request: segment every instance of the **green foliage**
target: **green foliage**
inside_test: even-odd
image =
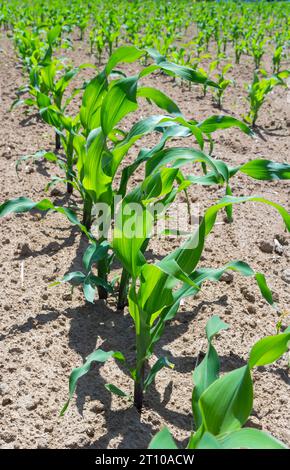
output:
[[[273,90],[273,88],[279,85],[282,86],[287,86],[285,80],[290,76],[290,71],[286,70],[269,77],[259,78],[258,72],[255,72],[252,84],[248,86],[248,99],[250,107],[248,114],[245,117],[246,121],[252,125],[255,126],[259,111],[262,105],[264,104],[266,96]]]
[[[266,337],[255,343],[250,352],[248,364],[219,377],[220,363],[218,355],[212,343],[213,338],[223,329],[227,329],[228,325],[221,321],[218,316],[213,316],[207,323],[208,350],[204,358],[194,371],[193,376],[194,387],[192,398],[192,408],[196,430],[191,435],[188,442],[187,449],[230,449],[241,448],[264,449],[286,449],[285,445],[267,433],[251,428],[243,427],[250,415],[253,407],[253,385],[251,371],[256,366],[271,364],[281,357],[289,349],[290,333],[288,332]],[[169,431],[165,427],[152,439],[149,448],[154,449],[177,448],[173,438]]]
[[[21,197],[0,204],[0,217],[34,210],[60,212],[89,239],[80,270],[67,273],[52,285],[65,282],[82,286],[86,301],[94,304],[96,293],[103,299],[114,292],[117,279],[110,280],[110,271],[116,259],[122,266],[118,305],[123,310],[126,301],[136,337],[136,355],[133,367],[121,352],[96,350],[70,375],[68,400],[60,413],[65,412],[76,390],[78,380],[88,372],[94,362],[102,363],[112,359],[120,361],[132,380],[135,392],[125,391],[110,382],[105,385],[108,391],[131,402],[141,412],[144,394],[164,367],[175,367],[166,356],[153,358],[156,344],[161,338],[167,323],[175,318],[183,298],[196,296],[208,281],[218,282],[225,271],[230,270],[255,281],[263,297],[273,308],[277,308],[264,275],[240,260],[229,261],[222,267],[206,267],[200,264],[207,236],[213,231],[218,213],[225,209],[229,223],[233,221],[233,205],[249,202],[262,203],[276,209],[290,232],[290,216],[284,207],[260,196],[234,197],[230,180],[240,173],[261,181],[290,180],[290,165],[265,159],[256,159],[232,167],[213,155],[215,132],[233,128],[250,137],[254,131],[243,122],[229,115],[213,115],[200,121],[186,118],[178,104],[157,87],[148,86],[147,78],[150,74],[157,84],[163,76],[175,82],[174,86],[202,87],[204,96],[210,88],[219,108],[233,81],[227,73],[235,74],[243,55],[253,56],[255,70],[253,83],[248,88],[249,112],[245,118],[247,123],[254,126],[266,97],[277,85],[285,85],[290,71],[281,71],[281,63],[286,55],[289,39],[288,4],[283,2],[251,3],[237,2],[140,1],[112,0],[109,7],[101,0],[30,1],[15,0],[0,4],[0,24],[12,39],[27,82],[19,89],[13,107],[20,104],[35,108],[45,123],[55,129],[56,149],[39,150],[16,161],[17,171],[22,161],[43,159],[60,169],[62,175],[50,179],[46,190],[57,184],[66,184],[68,193],[76,192],[79,203],[75,209],[54,205],[48,198],[37,202]],[[189,439],[188,448],[284,448],[283,444],[267,434],[244,426],[252,410],[253,400],[252,368],[276,361],[287,350],[290,332],[280,333],[281,322],[277,325],[278,335],[264,338],[253,345],[246,366],[220,376],[220,360],[213,344],[216,336],[229,327],[215,315],[207,324],[208,351],[193,373],[192,409],[195,427]],[[171,205],[184,192],[190,217],[191,209],[187,189],[196,184],[224,188],[225,196],[206,209],[204,214],[186,241],[162,259],[147,261],[146,252],[158,220],[166,217]],[[88,37],[91,55],[95,56],[98,66],[87,64],[76,66],[60,57],[61,50],[73,47],[72,33],[78,28],[80,41]],[[164,428],[151,442],[150,448],[177,448],[173,436]],[[260,69],[265,51],[273,50],[273,77]],[[143,100],[162,110],[134,120],[130,126],[130,114],[141,115]],[[136,151],[135,146],[145,135],[158,137],[156,145]],[[74,89],[73,81],[84,68],[91,68],[91,78]],[[132,176],[144,169],[143,181],[130,190]],[[104,203],[107,211],[101,223],[96,210]],[[234,52],[236,67],[229,63],[229,50]],[[125,74],[123,64],[131,64],[132,75]],[[75,97],[79,97],[79,107],[70,105]],[[132,215],[132,204],[138,205],[138,210]],[[117,195],[121,201],[120,207],[114,202]],[[111,225],[114,229],[110,239]]]

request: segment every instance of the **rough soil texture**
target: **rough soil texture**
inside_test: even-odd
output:
[[[1,410],[0,447],[8,448],[146,448],[153,435],[165,424],[169,427],[180,445],[184,446],[192,425],[191,408],[192,374],[198,355],[206,350],[205,325],[210,315],[217,314],[232,327],[216,339],[215,344],[222,361],[222,373],[244,364],[251,346],[257,339],[276,332],[277,313],[262,299],[254,280],[235,274],[218,283],[207,283],[198,296],[184,302],[176,319],[167,325],[164,336],[156,348],[156,356],[166,355],[175,365],[174,370],[162,370],[146,396],[144,409],[141,418],[127,401],[111,395],[104,387],[104,383],[112,383],[127,391],[132,391],[132,383],[126,371],[112,360],[101,366],[95,365],[89,374],[79,381],[76,395],[64,417],[59,417],[59,412],[67,397],[69,372],[97,347],[123,351],[132,361],[134,357],[134,331],[128,311],[123,315],[116,311],[116,299],[112,296],[107,303],[96,300],[95,306],[86,304],[81,291],[76,288],[72,294],[68,283],[49,289],[49,283],[71,270],[79,269],[86,241],[60,214],[50,213],[46,215],[34,213],[10,216],[1,220],[0,229],[0,321],[1,359],[0,380]],[[62,185],[45,194],[44,189],[51,175],[57,174],[57,170],[49,163],[23,163],[17,179],[15,163],[18,158],[41,149],[53,150],[54,140],[53,130],[20,107],[10,113],[9,109],[18,87],[26,82],[10,42],[2,33],[0,45],[1,120],[0,137],[0,187],[1,201],[23,195],[36,201],[48,196],[57,204],[76,205],[75,195],[69,202]],[[234,224],[227,224],[222,213],[212,234],[208,237],[202,262],[204,266],[218,267],[233,259],[246,260],[255,270],[265,273],[281,309],[286,310],[289,304],[290,292],[283,273],[290,265],[290,245],[280,215],[270,207],[254,203],[234,207]],[[289,162],[289,91],[277,87],[267,99],[259,118],[259,134],[253,139],[234,129],[215,133],[215,156],[233,165],[258,157]],[[289,418],[290,414],[289,395],[288,357],[284,357],[273,366],[261,367],[254,372],[255,402],[249,425],[268,431],[290,445]],[[203,100],[200,86],[183,88],[163,74],[145,78],[145,83],[158,86],[176,100],[185,115],[200,120],[221,112],[214,107],[210,91]],[[262,195],[289,208],[289,182],[263,183],[238,174],[233,180],[234,195]],[[226,93],[223,112],[240,118],[246,110],[244,83],[251,81],[253,66],[251,58],[242,57],[241,65],[235,67],[232,74],[237,84]],[[218,188],[193,187],[189,192],[192,203],[201,212],[224,193]],[[150,242],[150,259],[166,255],[180,240],[164,238]],[[77,64],[89,61],[87,44],[75,41],[73,51],[63,52]],[[140,114],[131,116],[124,127],[129,128],[135,120],[158,111],[145,102]],[[154,140],[151,136],[138,142],[128,158],[135,158],[141,146],[153,146]],[[281,240],[283,253],[279,254],[272,250],[275,238]],[[89,78],[94,72],[90,70],[82,73],[79,79]],[[130,185],[142,181],[141,169]],[[261,250],[261,243],[270,245],[269,254]],[[133,73],[137,65],[122,67],[129,73]],[[265,66],[269,69],[271,60],[267,57]]]

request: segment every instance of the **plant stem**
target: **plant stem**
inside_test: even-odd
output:
[[[232,204],[228,206],[226,206],[225,211],[226,211],[227,221],[228,223],[232,223],[233,221],[233,208]],[[232,192],[230,187],[228,184],[226,187],[226,195],[232,196]]]
[[[67,184],[67,192],[68,194],[72,194],[73,190],[73,186],[71,182],[72,180],[73,159],[73,143],[74,135],[70,133],[67,148],[67,168],[66,177],[68,181]]]
[[[68,194],[72,194],[73,192],[73,185],[69,182],[67,182],[67,192]]]
[[[99,260],[98,265],[98,277],[99,277],[105,281],[107,281],[107,266],[106,259],[101,259],[103,260]],[[101,299],[106,300],[108,296],[107,290],[102,286],[99,286],[97,287],[99,299]]]
[[[60,135],[57,133],[55,133],[55,149],[56,151],[60,150],[61,146]]]
[[[188,221],[189,225],[192,225],[191,208],[191,206],[189,196],[186,188],[184,191],[186,200],[187,208]]]
[[[90,197],[86,195],[85,196],[83,208],[83,220],[82,222],[84,226],[85,226],[87,230],[90,230],[92,221],[92,214],[91,216],[92,208],[92,201]]]
[[[145,363],[144,361],[138,373],[134,386],[134,405],[139,412],[140,414],[142,410],[144,393],[143,391],[144,383]]]
[[[127,270],[123,268],[120,283],[118,297],[117,309],[120,310],[124,310],[124,307],[128,304],[127,299],[127,293],[130,276]]]

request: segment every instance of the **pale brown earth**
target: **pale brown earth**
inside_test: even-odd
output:
[[[104,387],[104,383],[113,383],[128,392],[132,391],[132,383],[126,371],[112,360],[101,366],[95,365],[90,373],[79,381],[76,395],[64,417],[59,417],[59,412],[67,397],[69,372],[97,347],[107,350],[121,350],[132,361],[134,357],[134,333],[130,315],[116,312],[116,299],[112,296],[107,304],[97,300],[94,306],[85,303],[81,290],[75,289],[72,295],[68,284],[48,289],[49,283],[71,270],[80,269],[86,241],[60,214],[50,213],[45,216],[34,213],[10,216],[0,221],[1,351],[0,389],[1,411],[0,446],[4,448],[146,448],[153,435],[164,425],[169,426],[180,446],[184,446],[191,430],[191,410],[192,374],[198,354],[206,351],[205,326],[210,315],[217,314],[232,326],[214,341],[222,362],[222,373],[245,364],[251,344],[265,335],[276,333],[277,312],[263,300],[253,279],[234,274],[230,282],[207,283],[198,297],[187,299],[174,321],[167,325],[164,336],[156,348],[156,356],[166,355],[175,365],[174,370],[162,369],[145,398],[145,407],[141,417],[127,401],[112,395]],[[18,158],[41,149],[53,150],[54,138],[52,129],[20,108],[9,110],[17,88],[25,82],[11,43],[2,32],[0,46],[1,119],[0,140],[0,201],[24,195],[36,201],[49,196],[56,204],[75,205],[77,198],[69,200],[62,185],[47,194],[44,189],[50,177],[58,171],[49,163],[24,163],[17,178],[14,165]],[[207,240],[202,266],[218,267],[233,259],[246,260],[255,270],[265,273],[282,311],[289,308],[289,285],[282,279],[283,271],[290,267],[289,236],[285,234],[282,220],[273,208],[256,203],[235,206],[233,224],[224,223],[224,214],[219,215],[219,223]],[[259,134],[253,139],[234,129],[216,133],[215,156],[233,165],[255,158],[266,158],[289,163],[289,91],[277,87],[267,99],[259,118]],[[288,357],[284,356],[275,365],[258,368],[254,374],[255,402],[250,425],[269,431],[285,443],[290,444],[289,418],[290,414]],[[203,100],[200,86],[182,88],[166,76],[158,74],[146,79],[146,83],[157,86],[175,99],[186,116],[200,120],[220,112],[213,105],[210,92]],[[247,108],[244,85],[252,79],[253,66],[251,57],[242,57],[241,64],[231,73],[237,84],[226,93],[223,112],[240,118]],[[289,208],[289,182],[264,183],[239,175],[233,179],[234,195],[262,195]],[[190,191],[190,198],[200,212],[223,194],[223,189],[194,187]],[[160,257],[179,244],[179,240],[164,238],[150,243],[150,258]],[[75,41],[73,51],[63,51],[77,64],[90,61],[87,44]],[[272,244],[277,236],[283,243],[283,254],[262,252],[260,248],[262,241]],[[128,129],[136,119],[159,111],[144,103],[140,114],[130,116],[123,126]],[[143,139],[130,153],[130,159],[135,158],[141,146],[152,146],[158,139],[151,136]],[[93,70],[82,72],[76,83],[93,76]],[[122,66],[127,73],[137,71],[137,65]],[[143,180],[141,169],[130,185]],[[270,58],[266,57],[265,65],[269,70]],[[289,324],[289,316],[282,325]]]

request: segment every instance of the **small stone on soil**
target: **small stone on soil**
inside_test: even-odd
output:
[[[71,301],[72,299],[72,294],[70,293],[64,293],[62,297],[63,300],[67,301]]]
[[[286,268],[288,269],[284,270],[281,277],[282,277],[282,280],[289,284],[290,284],[290,268]]]
[[[7,396],[5,397],[4,397],[2,401],[2,405],[5,406],[12,404],[13,402],[12,398],[8,396]]]
[[[94,437],[95,432],[93,428],[92,427],[88,427],[86,430],[86,434],[90,437]]]
[[[270,254],[271,253],[272,253],[274,248],[272,243],[266,241],[262,241],[261,243],[260,241],[259,247],[262,252]]]
[[[274,239],[274,247],[275,253],[280,254],[278,255],[283,255],[284,249],[284,248],[277,239]]]
[[[255,297],[251,292],[250,293],[246,287],[242,287],[241,289],[241,293],[242,293],[245,299],[252,303],[256,302],[255,301]]]
[[[252,305],[248,305],[250,306],[247,306],[247,309],[248,313],[253,314],[257,313],[256,312],[256,308]]]
[[[233,273],[229,272],[224,272],[226,273],[223,273],[220,279],[220,281],[224,282],[229,284],[230,283],[232,282],[234,278]]]

